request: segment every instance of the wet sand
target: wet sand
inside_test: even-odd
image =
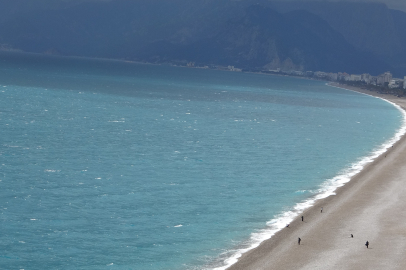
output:
[[[242,255],[237,263],[228,268],[229,270],[270,269],[369,269],[406,269],[406,136],[403,136],[393,147],[369,164],[346,185],[336,190],[336,195],[317,201],[314,206],[303,212],[304,219],[303,223],[300,215],[290,224],[289,228],[285,228],[277,233],[270,239],[264,242],[258,247]],[[406,98],[400,98],[346,86],[341,87],[384,98],[406,109]],[[366,240],[370,243],[369,248],[365,247]],[[298,237],[302,239],[298,246]],[[319,212],[323,206],[323,213]]]

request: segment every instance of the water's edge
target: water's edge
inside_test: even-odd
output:
[[[282,212],[267,222],[266,228],[251,234],[250,238],[242,243],[237,247],[221,254],[216,262],[212,265],[204,268],[206,270],[224,270],[235,264],[242,255],[243,254],[259,246],[264,241],[269,239],[279,231],[286,227],[286,225],[292,222],[299,214],[313,206],[317,200],[326,198],[335,194],[336,189],[348,183],[352,178],[363,170],[366,165],[372,162],[378,157],[384,153],[406,134],[406,111],[395,103],[383,98],[331,85],[327,83],[326,85],[344,90],[377,98],[389,103],[401,112],[403,117],[401,126],[395,133],[393,137],[385,142],[377,148],[372,150],[368,156],[360,157],[358,161],[345,168],[336,176],[323,182],[319,187],[319,189],[309,198],[293,206],[291,210]]]

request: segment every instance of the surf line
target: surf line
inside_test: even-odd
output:
[[[242,255],[243,254],[259,246],[264,241],[269,239],[279,231],[285,228],[287,224],[291,223],[299,214],[313,206],[317,200],[326,198],[335,194],[336,189],[345,185],[368,164],[372,162],[378,157],[390,148],[406,134],[406,111],[397,104],[384,98],[336,86],[326,83],[327,86],[333,87],[380,99],[391,104],[402,113],[402,124],[391,138],[376,148],[371,151],[369,155],[362,157],[357,161],[345,168],[336,176],[323,182],[315,195],[293,206],[291,210],[283,212],[275,216],[275,218],[267,222],[267,227],[256,232],[251,233],[250,239],[240,244],[238,248],[220,254],[221,260],[217,260],[217,267],[204,269],[220,270],[224,270],[235,264]]]

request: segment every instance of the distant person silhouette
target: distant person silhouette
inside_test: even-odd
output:
[[[365,244],[368,249],[369,244],[368,240]]]
[[[353,238],[353,234],[351,234],[351,238]]]
[[[302,215],[301,218],[302,222],[304,219],[304,217]]]
[[[323,211],[323,207],[321,207],[321,214]]]
[[[301,242],[301,238],[298,238],[298,244],[299,246]]]

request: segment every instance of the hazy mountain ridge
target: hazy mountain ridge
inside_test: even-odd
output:
[[[367,4],[361,3],[354,3],[314,2],[302,3],[304,2],[274,2],[272,7],[281,12],[288,12],[294,10],[305,10],[318,16],[328,22],[331,27],[342,34],[347,41],[355,47],[363,50],[375,53],[379,55],[388,56],[400,50],[401,46],[397,37],[394,21],[390,11],[384,4],[376,3],[371,3]]]
[[[136,0],[117,0],[110,2],[88,2],[57,9],[41,10],[18,16],[12,16],[4,21],[0,21],[0,44],[8,44],[15,48],[31,52],[58,52],[63,55],[116,58],[154,62],[187,62],[192,61],[202,64],[234,65],[243,68],[278,68],[305,70],[342,71],[357,73],[369,72],[375,74],[391,69],[395,74],[402,69],[405,57],[406,37],[406,14],[399,11],[391,11],[381,4],[311,3],[277,3],[264,0],[255,1],[207,0],[198,1],[176,0],[171,1],[155,0],[148,1]],[[340,15],[335,14],[339,9]]]
[[[386,5],[379,3],[348,3],[326,2],[286,2],[278,1],[272,3],[272,7],[282,13],[294,10],[305,10],[322,18],[334,29],[344,36],[347,42],[354,46],[358,50],[371,53],[376,57],[392,65],[395,69],[402,66],[406,61],[406,13],[400,11],[388,9]]]
[[[212,38],[204,39],[186,46],[178,46],[174,44],[167,44],[160,42],[151,47],[144,56],[151,61],[185,60],[209,64],[234,65],[239,67],[254,68],[267,68],[274,69],[279,68],[301,70],[309,70],[342,71],[355,72],[359,70],[366,70],[372,73],[378,73],[380,68],[388,66],[378,60],[371,62],[371,56],[356,50],[353,46],[349,45],[341,35],[335,31],[324,21],[318,17],[307,12],[294,11],[286,14],[281,14],[271,9],[258,5],[254,5],[246,9],[246,14],[241,18],[226,23],[218,34]],[[356,61],[350,66],[346,63]],[[165,51],[159,49],[165,47]]]

